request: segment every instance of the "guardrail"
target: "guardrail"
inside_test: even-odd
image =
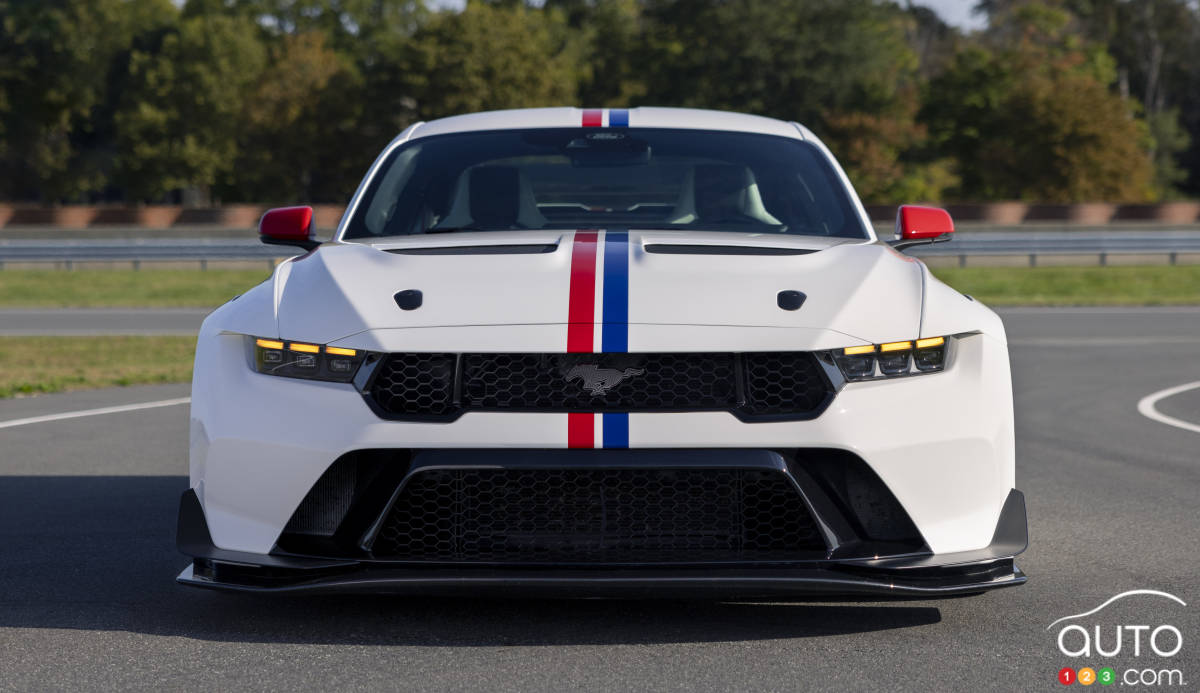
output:
[[[1014,225],[1033,222],[1056,222],[1072,225],[1092,226],[1118,222],[1147,222],[1163,224],[1192,224],[1200,221],[1200,201],[1181,201],[1152,204],[1081,203],[1069,204],[1035,204],[1013,201],[987,203],[949,203],[944,205],[956,222],[978,223],[996,225]],[[897,205],[866,205],[868,214],[873,222],[893,221],[896,215]]]
[[[932,265],[956,264],[961,267],[984,264],[1026,264],[1032,268],[1042,264],[1094,264],[1102,266],[1110,264],[1195,264],[1200,261],[1200,231],[1184,230],[1126,232],[1102,230],[1093,230],[1087,233],[1075,231],[964,232],[948,243],[910,248],[908,252]]]
[[[1200,230],[1132,231],[1093,230],[1088,232],[1060,231],[960,232],[952,242],[910,248],[907,252],[934,266],[1026,265],[1034,267],[1042,265],[1177,264],[1200,264]],[[139,269],[144,265],[170,263],[205,269],[232,265],[272,267],[282,259],[298,254],[285,247],[263,245],[253,238],[193,238],[189,239],[143,237],[133,238],[46,240],[28,239],[0,240],[0,269],[27,266],[49,266],[61,269],[73,269],[80,266],[119,266]]]
[[[84,266],[127,266],[137,271],[145,264],[195,265],[202,270],[212,267],[245,266],[264,266],[271,269],[282,260],[301,253],[284,246],[271,246],[262,244],[253,239],[106,239],[102,240],[76,240],[56,241],[10,240],[0,241],[0,269],[24,266],[46,266],[69,270]]]
[[[15,203],[0,203],[0,228],[19,226],[74,229],[125,226],[144,228],[169,228],[179,226],[209,226],[215,228],[254,228],[261,216],[271,204],[234,204],[215,207],[187,207],[171,205],[82,205],[40,206]],[[944,205],[957,222],[999,225],[1013,225],[1032,222],[1058,222],[1070,225],[1102,225],[1114,222],[1146,222],[1162,224],[1200,224],[1200,201],[1179,201],[1154,204],[1081,203],[1071,204],[1036,204],[1014,201],[987,203],[948,203]],[[335,227],[345,208],[340,205],[312,204],[317,227]],[[872,205],[865,205],[872,222],[889,222],[895,219],[896,205]]]
[[[216,207],[187,207],[166,205],[122,206],[86,205],[34,206],[0,202],[0,227],[25,227],[66,229],[99,228],[110,226],[160,229],[178,226],[208,226],[216,228],[232,228],[251,229],[257,226],[258,220],[271,205],[261,204],[239,204]],[[340,205],[314,205],[314,222],[319,227],[336,227],[345,208]]]

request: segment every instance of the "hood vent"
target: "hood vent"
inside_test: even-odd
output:
[[[511,244],[507,245],[476,245],[458,246],[397,248],[387,249],[386,252],[397,254],[414,255],[508,255],[553,253],[558,249],[558,244]]]
[[[671,244],[648,244],[643,249],[648,253],[690,255],[730,255],[753,256],[792,256],[810,254],[818,251],[813,249],[768,247],[720,245]]]

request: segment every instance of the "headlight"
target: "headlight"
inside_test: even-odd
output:
[[[849,347],[833,351],[834,362],[848,381],[872,380],[892,377],[923,374],[941,371],[945,368],[947,341],[946,337],[933,337],[911,341],[888,342],[877,345],[868,345]]]
[[[254,367],[257,372],[271,375],[337,382],[350,382],[368,353],[364,351],[309,343],[260,338],[254,338]]]

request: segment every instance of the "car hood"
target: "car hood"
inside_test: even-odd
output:
[[[276,316],[281,337],[330,342],[368,330],[474,326],[566,325],[574,289],[579,303],[581,287],[593,286],[594,322],[602,322],[603,302],[621,294],[604,291],[604,281],[616,281],[604,267],[605,244],[616,235],[600,231],[595,278],[584,274],[571,281],[576,232],[557,230],[467,233],[388,238],[364,242],[329,244],[280,268],[276,281]],[[627,282],[628,325],[681,325],[770,328],[804,328],[833,331],[868,342],[915,337],[920,325],[923,280],[920,265],[883,244],[832,238],[734,233],[632,230],[628,232],[628,265],[618,280]],[[405,290],[420,290],[423,304],[413,311],[399,308],[393,296]],[[797,310],[782,310],[777,296],[784,290],[804,293],[803,305]]]

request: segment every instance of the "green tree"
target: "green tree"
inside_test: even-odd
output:
[[[1188,188],[1189,172],[1184,166],[1185,157],[1193,138],[1185,128],[1180,107],[1146,113],[1146,121],[1152,143],[1151,155],[1153,163],[1155,192],[1162,198],[1170,198],[1178,196],[1180,190]],[[1195,125],[1200,128],[1200,121]]]
[[[421,0],[189,0],[185,13],[194,16],[232,13],[251,18],[275,35],[320,32],[331,47],[344,54],[372,53],[377,50],[379,42],[386,41],[388,37],[411,35],[430,14]]]
[[[186,187],[206,188],[228,180],[234,165],[243,105],[264,66],[265,54],[255,23],[245,18],[216,14],[186,17],[177,26],[147,38],[129,54],[128,81],[114,115],[115,141],[119,153],[115,178],[130,199],[157,200],[170,191]]]
[[[1079,17],[1084,34],[1105,46],[1117,63],[1119,92],[1140,102],[1150,132],[1156,191],[1164,197],[1173,196],[1180,185],[1195,193],[1200,191],[1200,76],[1195,68],[1200,56],[1200,6],[1187,0],[1064,0],[1066,7]],[[1192,168],[1191,181],[1183,165]]]
[[[822,133],[828,113],[881,113],[894,105],[901,90],[912,83],[918,61],[906,42],[897,7],[866,0],[647,0],[647,16],[650,20],[647,58],[641,62],[649,68],[649,101],[667,105],[732,109],[799,121]]]
[[[106,101],[111,97],[110,74],[115,58],[128,47],[133,35],[170,23],[178,12],[169,0],[0,0],[0,194],[12,198],[50,201],[73,200],[104,185],[111,160],[112,143],[104,112]]]
[[[364,157],[379,149],[415,119],[415,102],[410,93],[411,36],[432,17],[422,0],[191,0],[188,7],[198,14],[215,11],[235,13],[255,20],[272,54],[271,65],[254,98],[267,106],[247,105],[248,130],[241,133],[243,156],[234,182],[218,190],[225,199],[248,199],[264,194],[273,199],[344,202],[353,191],[365,168]],[[289,98],[304,100],[303,113],[276,125],[255,116]],[[336,69],[324,85],[310,70]],[[297,78],[303,89],[269,85]],[[285,166],[269,163],[276,157],[293,163]],[[313,46],[314,56],[305,56],[303,46]],[[279,152],[274,155],[262,145],[268,142]],[[292,175],[294,180],[284,184],[284,175]]]
[[[642,16],[641,3],[637,0],[546,0],[545,9],[564,12],[569,27],[584,47],[584,53],[580,62],[578,105],[598,107],[625,107],[636,105],[646,92],[646,75],[648,71],[639,59],[645,42],[645,21]]]
[[[904,9],[911,20],[909,28],[906,32],[909,44],[919,59],[919,73],[923,79],[928,79],[944,71],[962,45],[963,37],[959,30],[943,21],[935,11],[927,7],[911,4]]]
[[[899,203],[941,200],[947,190],[959,184],[954,159],[927,152],[928,137],[926,128],[915,121],[918,105],[915,93],[910,92],[903,103],[888,114],[873,114],[858,112],[831,115],[827,117],[828,138],[861,197],[871,203]]]
[[[328,47],[324,32],[310,31],[304,33],[280,36],[272,46],[270,63],[260,76],[244,105],[237,162],[231,184],[221,192],[223,198],[274,201],[309,201],[344,200],[353,184],[343,165],[357,149],[355,136],[357,108],[354,100],[361,98],[361,79],[348,60]],[[363,163],[357,160],[352,162],[360,175]]]
[[[664,105],[736,110],[802,122],[824,139],[841,161],[864,199],[898,201],[912,196],[935,197],[954,179],[944,162],[913,163],[907,154],[921,145],[926,135],[916,121],[919,60],[909,44],[909,34],[917,30],[916,22],[896,5],[868,0],[647,0],[648,46],[640,64],[649,66],[647,101]]]
[[[501,7],[469,2],[461,12],[443,11],[436,14],[414,36],[408,51],[406,82],[420,118],[425,119],[484,110],[569,104],[574,102],[578,86],[580,46],[570,35],[560,13],[521,6]]]
[[[999,21],[993,11],[994,30],[984,42],[961,51],[950,68],[930,83],[922,114],[938,150],[958,160],[961,183],[955,195],[963,199],[1022,199],[1051,202],[1108,200],[1141,201],[1152,195],[1152,174],[1146,124],[1134,117],[1129,104],[1110,88],[1116,78],[1115,66],[1103,47],[1087,43],[1070,31],[1071,14],[1051,6],[1025,3]]]

